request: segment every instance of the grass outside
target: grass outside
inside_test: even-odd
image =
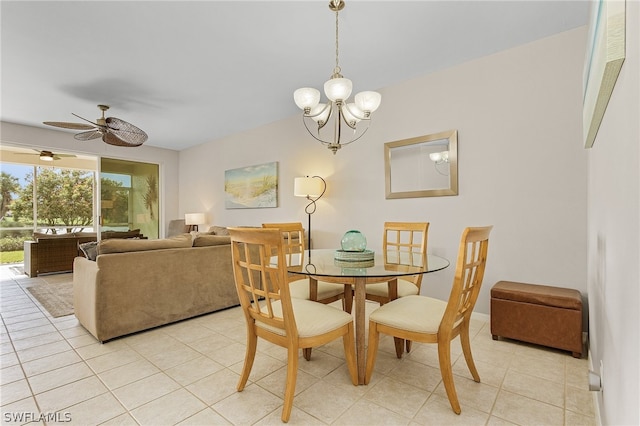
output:
[[[24,261],[24,250],[19,250],[21,251],[16,251],[0,252],[0,264],[23,263]]]

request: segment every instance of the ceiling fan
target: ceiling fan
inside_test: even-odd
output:
[[[87,130],[74,135],[74,139],[84,141],[94,139],[101,137],[104,142],[111,145],[129,147],[134,147],[142,145],[148,138],[147,134],[142,130],[135,126],[123,120],[113,117],[109,117],[105,118],[105,111],[109,110],[109,105],[97,105],[102,112],[102,117],[97,119],[95,123],[76,114],[72,113],[75,116],[91,124],[63,122],[58,122],[46,121],[42,124],[63,128],[81,130]]]
[[[35,156],[35,155],[39,156],[40,160],[46,161],[50,161],[59,160],[63,158],[72,157],[76,157],[76,155],[68,154],[56,154],[51,151],[45,150],[40,151],[34,149],[35,153],[16,153],[16,155],[30,155]]]

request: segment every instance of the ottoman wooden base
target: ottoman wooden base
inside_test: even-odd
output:
[[[582,335],[582,301],[579,290],[506,281],[500,281],[494,285],[491,291],[491,331],[494,341],[499,336],[569,351],[577,358],[581,358],[583,350]]]

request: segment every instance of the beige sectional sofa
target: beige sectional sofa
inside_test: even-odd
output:
[[[233,276],[229,236],[183,234],[172,238],[153,240],[103,240],[97,245],[98,253],[95,261],[79,256],[74,261],[74,310],[79,322],[95,337],[102,342],[124,335],[227,308],[239,304]]]
[[[72,271],[74,259],[79,255],[79,245],[88,242],[96,241],[97,237],[96,233],[86,232],[78,232],[66,234],[47,234],[34,232],[32,241],[24,241],[24,271],[27,276],[32,277],[47,273],[59,273]],[[102,239],[118,238],[144,238],[139,229],[125,231],[104,231],[101,236]]]

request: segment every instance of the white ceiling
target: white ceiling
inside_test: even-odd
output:
[[[71,115],[72,111],[93,121],[101,115],[96,105],[102,103],[112,106],[107,114],[133,123],[150,134],[146,145],[180,150],[298,114],[292,94],[296,88],[307,86],[319,88],[331,75],[335,60],[335,15],[328,9],[328,1],[74,1],[5,1],[0,2],[1,26],[1,121],[44,127],[42,121],[80,121]],[[576,0],[542,1],[367,1],[349,0],[340,15],[340,63],[344,76],[354,81],[354,92],[379,89],[418,76],[583,25],[588,23],[589,2]],[[98,140],[80,143],[103,143]]]

